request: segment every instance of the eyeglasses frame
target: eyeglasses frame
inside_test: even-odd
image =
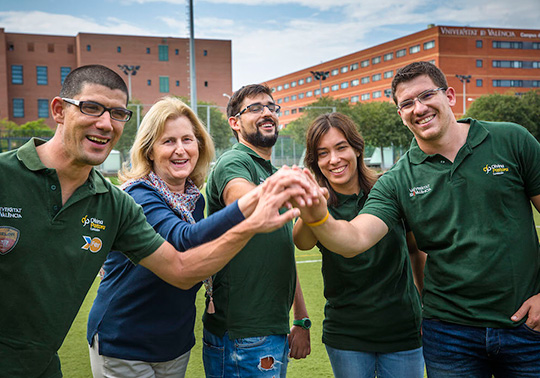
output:
[[[69,104],[77,106],[82,113],[90,116],[99,117],[103,115],[107,110],[112,120],[123,122],[128,122],[131,118],[133,114],[131,110],[123,108],[116,107],[112,108],[109,108],[97,102],[93,101],[83,101],[72,99],[66,98],[62,98],[63,101]],[[85,103],[89,103],[97,105],[103,108],[103,112],[99,115],[95,114],[91,114],[83,112],[82,107]],[[114,118],[111,112],[113,110],[122,110],[128,112],[128,118],[124,120]]]
[[[445,90],[445,92],[448,88],[443,87],[439,87],[434,89],[429,89],[422,92],[419,95],[412,99],[408,99],[403,101],[402,103],[397,105],[396,108],[400,111],[404,111],[402,110],[403,106],[403,102],[407,101],[412,100],[412,104],[411,111],[416,101],[420,102],[421,104],[425,104],[418,98],[432,91],[434,95],[437,91]]]
[[[277,104],[273,103],[269,104],[254,103],[247,106],[245,108],[235,115],[235,117],[238,117],[244,113],[253,106],[258,105],[262,106],[263,107],[261,111],[262,112],[264,111],[264,107],[268,108],[269,111],[273,113],[279,113],[281,106]],[[271,106],[271,105],[276,107],[277,108],[273,111],[268,107]]]

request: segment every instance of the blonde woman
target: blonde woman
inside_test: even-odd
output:
[[[131,167],[125,167],[119,175],[123,183],[122,188],[142,206],[148,221],[162,236],[179,250],[183,251],[216,238],[233,226],[242,221],[251,207],[257,202],[257,193],[253,191],[220,212],[203,220],[205,201],[199,190],[202,186],[214,155],[214,148],[211,138],[197,117],[189,107],[177,98],[167,97],[155,103],[143,119],[131,151]],[[89,316],[87,334],[94,377],[122,376],[127,377],[184,377],[190,352],[194,344],[195,298],[201,283],[186,291],[171,286],[143,267],[132,264],[121,252],[111,252],[104,265],[105,273]],[[211,301],[212,287],[208,279],[205,283]]]

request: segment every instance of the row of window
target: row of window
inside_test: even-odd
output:
[[[25,115],[24,98],[14,98],[12,102],[13,106],[13,118],[23,118]],[[49,118],[49,99],[37,99],[38,115],[39,118]]]
[[[11,65],[11,84],[24,84],[23,65]],[[48,66],[36,66],[36,75],[37,85],[48,85]],[[71,67],[60,67],[61,84],[63,84],[65,78],[71,71]]]
[[[540,42],[534,42],[524,41],[526,42],[518,41],[492,41],[492,47],[499,49],[540,49]],[[476,40],[476,46],[480,49],[483,45],[481,40]]]
[[[394,52],[390,52],[383,55],[363,60],[359,63],[354,63],[350,65],[346,65],[339,68],[335,68],[328,72],[331,76],[335,76],[341,73],[357,70],[359,67],[363,68],[381,63],[382,60],[387,61],[394,59],[394,57],[399,58],[407,55],[407,49],[401,49]],[[273,91],[280,91],[296,87],[297,85],[301,85],[312,82],[313,78],[311,76],[301,79],[272,88]],[[421,51],[421,45],[419,44],[409,47],[409,54],[414,54]],[[435,47],[435,41],[434,40],[423,43],[423,49],[428,50]]]
[[[492,67],[497,68],[517,68],[532,69],[536,69],[540,68],[540,61],[529,61],[507,60],[492,60]],[[476,67],[481,68],[483,67],[483,59],[476,59]]]

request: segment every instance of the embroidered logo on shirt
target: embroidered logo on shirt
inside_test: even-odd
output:
[[[0,218],[22,218],[22,208],[12,207],[1,207],[0,205]]]
[[[103,220],[95,218],[89,218],[86,214],[81,220],[83,227],[89,225],[91,231],[95,231],[98,232],[104,230],[105,230],[106,227]]]
[[[483,169],[483,171],[487,174],[493,173],[491,174],[494,175],[502,175],[510,170],[510,169],[503,164],[493,164],[491,165],[487,164]]]
[[[93,253],[96,253],[101,250],[102,246],[102,240],[96,237],[92,238],[88,236],[82,236],[86,243],[86,244],[81,247],[81,249],[85,250],[89,250]]]
[[[12,227],[6,226],[0,226],[0,255],[4,255],[11,251],[15,246],[19,240],[20,232],[19,230]]]
[[[432,190],[429,183],[426,185],[420,186],[412,188],[409,189],[409,196],[412,197],[416,196],[417,195],[425,194],[431,191]]]

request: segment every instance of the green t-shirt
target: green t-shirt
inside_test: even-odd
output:
[[[327,249],[320,243],[317,244],[323,256],[322,270],[324,282],[324,294],[327,300],[325,307],[325,319],[323,323],[323,342],[333,348],[367,352],[390,353],[419,348],[421,344],[420,328],[421,320],[421,310],[420,299],[414,283],[406,241],[404,228],[402,224],[395,227],[382,240],[369,250],[352,258],[346,258]],[[366,195],[344,195],[337,193],[338,204],[328,208],[334,218],[349,221],[356,217],[366,201]]]
[[[154,252],[164,241],[147,222],[141,208],[126,194],[112,185],[93,169],[87,181],[63,205],[59,180],[55,170],[46,168],[39,159],[35,146],[43,141],[32,140],[17,150],[0,154],[0,301],[2,308],[0,312],[0,377],[20,377],[41,376],[50,364],[55,365],[56,353],[63,341],[89,289],[111,249],[123,251],[135,263]],[[60,374],[58,365],[52,375]]]
[[[241,251],[219,272],[214,276],[213,287],[213,298],[215,306],[215,314],[203,314],[204,327],[221,338],[227,330],[231,339],[278,334],[287,334],[289,330],[289,313],[294,297],[296,278],[294,248],[292,237],[292,222],[271,233],[255,235]],[[276,169],[270,161],[266,161],[245,145],[239,143],[220,157],[209,176],[206,189],[209,215],[226,206],[221,196],[228,182],[236,178],[241,178],[258,185],[274,173]]]
[[[528,131],[516,124],[487,122],[466,119],[459,122],[471,124],[466,142],[459,151],[453,163],[439,154],[427,155],[413,142],[410,149],[399,162],[376,183],[362,212],[377,216],[391,228],[401,217],[406,219],[416,238],[419,248],[428,253],[425,274],[423,301],[423,317],[443,320],[453,323],[483,327],[512,327],[517,325],[510,318],[526,299],[540,292],[540,249],[533,218],[530,197],[540,194],[540,144]]]

